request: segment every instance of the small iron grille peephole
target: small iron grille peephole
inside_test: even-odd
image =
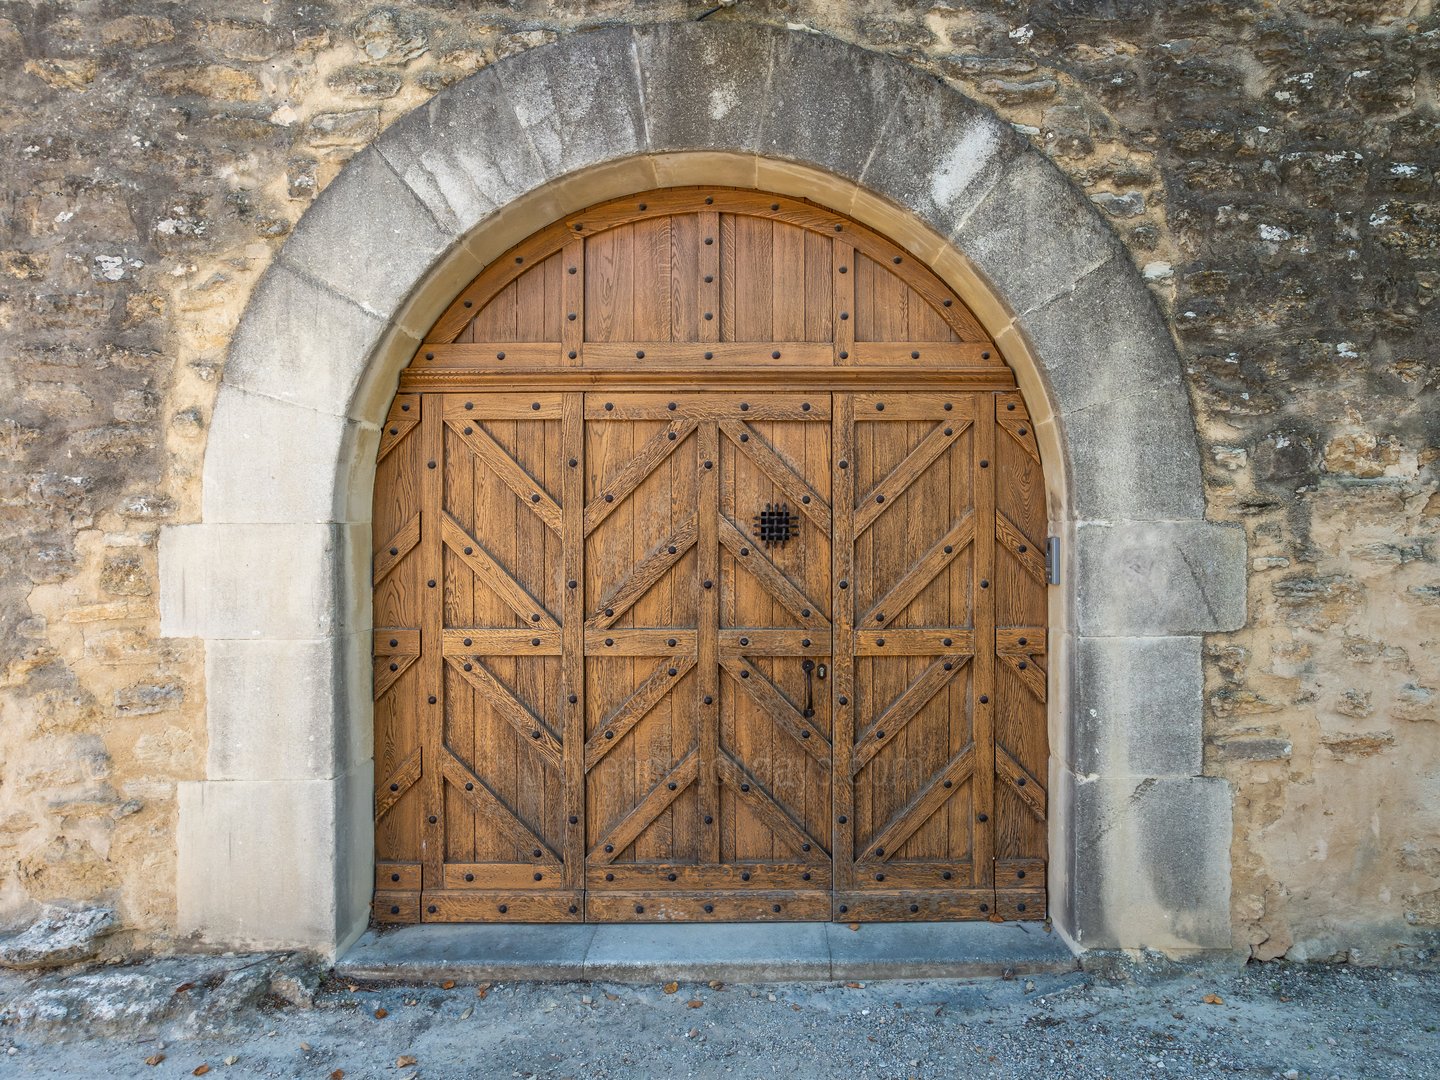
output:
[[[765,547],[783,546],[794,536],[797,522],[786,504],[767,504],[764,509],[757,514],[754,519],[755,535]]]

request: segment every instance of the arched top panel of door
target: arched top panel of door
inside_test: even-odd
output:
[[[920,375],[983,390],[1014,387],[1014,379],[994,343],[961,298],[908,251],[840,214],[797,198],[734,188],[689,187],[657,190],[599,204],[553,223],[512,248],[465,287],[431,330],[402,377],[402,390],[449,389],[511,382],[520,376],[547,376],[575,382],[653,380],[660,375],[706,381],[789,382],[825,371],[826,382],[841,384]]]

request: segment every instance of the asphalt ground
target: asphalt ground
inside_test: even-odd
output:
[[[358,1078],[476,1077],[531,1078],[783,1077],[788,1078],[1088,1077],[1440,1078],[1440,973],[1292,964],[1180,967],[1162,963],[1122,965],[1104,972],[958,981],[781,984],[758,986],[707,984],[361,984],[327,975],[304,1008],[270,994],[266,962],[236,958],[191,959],[25,979],[9,975],[0,986],[0,1076]]]

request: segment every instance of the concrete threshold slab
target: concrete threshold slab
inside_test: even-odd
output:
[[[1078,960],[1061,939],[1037,923],[863,923],[858,930],[827,923],[555,925],[425,925],[369,931],[337,962],[336,972],[345,978],[396,981],[592,981],[635,982],[719,980],[732,983],[982,977],[1075,971]]]

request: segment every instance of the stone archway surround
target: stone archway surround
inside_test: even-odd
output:
[[[1206,522],[1194,427],[1173,343],[1128,255],[1083,195],[994,114],[902,63],[809,33],[690,23],[572,35],[484,70],[402,119],[351,162],[304,216],[255,293],[233,338],[206,448],[201,522],[164,529],[160,555],[163,632],[206,639],[207,778],[179,785],[179,930],[223,947],[343,950],[365,927],[372,884],[369,505],[377,432],[400,370],[437,313],[480,267],[539,226],[600,199],[666,185],[721,182],[811,197],[883,231],[927,262],[966,297],[1016,369],[1046,454],[1053,531],[1063,538],[1062,587],[1052,590],[1050,907],[1057,928],[1080,948],[1229,949],[1231,792],[1223,780],[1201,775],[1201,633],[1239,628],[1245,620],[1245,545],[1242,531]]]

